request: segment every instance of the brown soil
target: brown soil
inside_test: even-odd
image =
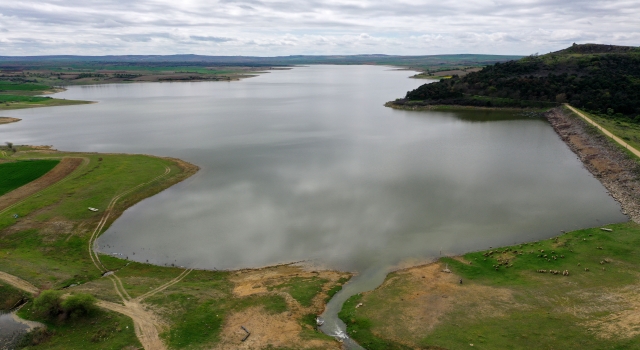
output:
[[[589,307],[581,308],[569,308],[567,311],[578,317],[589,319],[589,316],[595,313],[604,313],[608,316],[600,317],[594,320],[585,321],[584,326],[594,331],[597,336],[606,339],[611,339],[615,337],[628,339],[640,335],[640,295],[639,291],[640,285],[635,284],[623,288],[602,292],[588,291],[582,292],[578,295],[581,299],[590,301]]]
[[[297,321],[307,314],[321,314],[324,310],[327,289],[342,277],[350,277],[350,274],[342,272],[321,270],[313,270],[295,265],[280,265],[258,269],[238,271],[231,279],[234,284],[233,294],[238,297],[266,294],[278,294],[285,298],[288,305],[289,311],[279,314],[269,314],[261,308],[251,308],[234,313],[226,320],[221,335],[221,341],[215,349],[262,349],[270,345],[276,348],[283,347],[299,349],[317,348],[324,349],[340,349],[339,344],[332,340],[316,339],[308,339],[300,334],[307,327],[308,332],[313,330],[308,326],[303,326]],[[267,287],[278,285],[286,282],[293,277],[311,278],[316,277],[333,282],[325,284],[324,288],[315,298],[311,306],[305,308],[301,305],[287,293],[276,290],[269,291]],[[244,342],[240,341],[246,334],[240,326],[244,326],[251,332],[251,336]]]
[[[4,124],[16,122],[20,121],[22,119],[17,118],[5,117],[0,117],[0,124]]]
[[[375,291],[375,300],[369,297],[372,292],[363,293],[363,304],[360,308],[366,317],[383,326],[374,328],[374,334],[410,346],[414,346],[437,325],[441,322],[444,316],[455,308],[467,310],[468,317],[477,318],[503,316],[516,307],[523,307],[515,301],[511,291],[505,288],[497,288],[471,284],[460,284],[460,277],[452,273],[446,273],[444,264],[438,262],[397,271],[379,287]],[[370,303],[375,305],[368,312]]]
[[[556,132],[569,147],[577,155],[584,165],[607,189],[612,197],[621,204],[624,214],[629,215],[634,222],[640,223],[640,202],[636,199],[640,198],[640,167],[637,161],[633,159],[606,137],[578,117],[571,115],[558,107],[546,113],[547,118]]]
[[[83,162],[83,158],[63,158],[59,164],[50,171],[41,177],[0,197],[0,211],[34,194],[61,180],[71,173]]]
[[[279,314],[273,315],[267,313],[261,308],[254,307],[230,315],[225,322],[221,335],[221,341],[214,349],[262,349],[266,348],[270,345],[274,348],[280,348],[284,347],[288,348],[303,349],[315,348],[320,349],[340,349],[339,344],[332,340],[310,339],[301,339],[300,334],[302,327],[295,319],[293,315],[289,315],[287,312]],[[244,326],[252,334],[242,343],[242,339],[246,336],[246,332],[240,326]]]

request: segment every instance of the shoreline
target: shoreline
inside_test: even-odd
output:
[[[525,111],[540,110],[540,108],[527,108],[505,107],[491,107],[475,106],[453,105],[398,105],[393,101],[389,101],[384,104],[384,106],[390,108],[399,110],[416,111],[436,111],[459,110],[477,110],[496,111],[500,110],[507,111]]]
[[[571,112],[560,108],[549,110],[545,115],[554,130],[562,140],[578,157],[584,166],[607,190],[610,196],[619,203],[623,214],[628,216],[634,223],[640,223],[640,203],[634,198],[640,198],[640,177],[637,173],[638,162],[633,159],[620,147],[615,144],[595,127],[587,124],[584,120]]]

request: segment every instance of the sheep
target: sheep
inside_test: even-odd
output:
[[[585,272],[589,272],[589,268],[585,268]]]
[[[568,270],[564,270],[562,274],[564,275],[562,276],[569,276],[569,271]]]

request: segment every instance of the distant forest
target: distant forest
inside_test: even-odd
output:
[[[393,102],[397,104],[496,106],[496,107],[545,107],[567,102],[576,107],[596,113],[629,120],[640,123],[640,48],[590,44],[582,45],[575,45],[567,49],[541,56],[533,55],[514,61],[496,63],[481,70],[462,77],[454,76],[450,79],[444,79],[432,84],[427,84],[407,93],[405,98]]]

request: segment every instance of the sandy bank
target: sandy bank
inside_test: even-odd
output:
[[[22,120],[18,118],[4,117],[0,117],[0,124],[6,124],[20,121]]]

